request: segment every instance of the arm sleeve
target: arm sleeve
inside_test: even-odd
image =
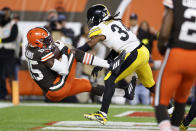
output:
[[[16,24],[15,23],[12,27],[11,32],[9,37],[2,39],[2,43],[8,43],[13,41],[17,38],[18,34],[18,28]]]
[[[51,68],[51,69],[61,75],[65,75],[64,76],[68,74],[68,59],[66,55],[62,55],[62,57],[61,61],[60,61],[56,59],[54,59],[54,63],[52,67]]]
[[[92,36],[100,35],[102,32],[101,28],[97,26],[93,27],[89,32],[89,38],[94,37]]]

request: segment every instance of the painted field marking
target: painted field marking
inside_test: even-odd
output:
[[[75,130],[84,131],[112,131],[110,130],[115,131],[130,131],[130,129],[106,129],[92,128],[82,128],[78,127],[74,128],[68,127],[45,127],[47,128],[42,128],[42,130],[73,130],[77,131]],[[141,131],[141,129],[131,129],[131,131]],[[146,130],[145,128],[145,131],[153,131],[151,130]]]
[[[127,117],[125,116],[130,117],[155,117],[154,114],[154,112],[142,111],[126,111],[124,112],[113,116],[116,117]]]
[[[11,103],[0,103],[0,108],[4,108],[13,106],[13,104]]]
[[[158,130],[158,128],[157,123],[146,122],[142,123],[132,122],[111,122],[113,121],[107,122],[107,124],[106,125],[102,125],[95,121],[59,121],[47,127],[41,128],[41,130],[73,130],[78,131],[78,130],[82,131],[86,130],[85,131],[120,131],[147,131]],[[190,131],[193,130],[195,130],[196,128],[189,128]]]
[[[124,112],[113,116],[116,117],[122,117],[126,116],[135,112],[136,111],[126,111]]]
[[[158,127],[155,126],[158,124],[154,123],[144,123],[126,122],[107,122],[107,124],[106,125],[102,125],[95,121],[59,121],[47,127],[42,128],[42,130],[74,130],[97,131],[116,131],[130,131],[130,128],[133,131],[139,131],[143,130],[148,131],[149,129],[149,131],[153,129],[154,130],[158,130]]]
[[[79,107],[84,108],[82,107],[87,108],[85,107],[92,108],[100,108],[100,105],[96,104],[69,104],[53,103],[22,103],[19,105],[24,106],[37,106],[46,107],[50,106],[54,107],[52,106],[59,107]],[[148,106],[144,105],[146,106],[134,105],[112,105],[109,107],[114,108],[120,108],[135,109],[153,109],[153,107],[149,105]]]

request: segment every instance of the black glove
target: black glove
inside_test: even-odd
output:
[[[68,47],[66,46],[64,46],[61,51],[62,54],[68,55]]]
[[[98,72],[102,70],[104,68],[102,67],[95,66],[92,71],[91,74],[91,76],[96,77],[98,76]]]

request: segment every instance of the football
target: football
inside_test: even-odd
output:
[[[58,47],[56,45],[55,48],[53,52],[54,54],[54,58],[59,59],[61,58],[61,53]]]

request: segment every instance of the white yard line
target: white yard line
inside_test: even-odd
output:
[[[80,130],[101,131],[99,130],[104,131],[130,131],[131,128],[131,131],[139,131],[143,130],[148,131],[149,129],[149,131],[153,129],[154,130],[158,130],[157,124],[155,123],[145,123],[127,122],[107,122],[107,124],[106,125],[102,125],[97,122],[93,121],[61,121],[47,127],[42,128],[42,130]]]
[[[70,130],[91,131],[126,131],[147,131],[158,130],[158,128],[157,123],[145,122],[141,123],[133,122],[113,122],[111,121],[106,123],[106,125],[102,125],[97,122],[93,121],[59,121],[47,127],[42,128],[41,130]],[[196,128],[189,128],[190,131],[193,130],[195,130]]]
[[[74,127],[76,128],[72,127],[74,128],[70,127],[44,127],[46,128],[42,128],[42,130],[73,130],[77,131],[75,130],[84,131],[112,131],[110,130],[115,131],[130,131],[130,129],[108,129],[94,128],[86,128]],[[141,131],[141,129],[131,129],[131,131]],[[145,129],[144,131],[153,131],[151,129],[149,130]]]
[[[0,104],[0,108],[5,108],[13,106],[13,104],[11,103],[7,103],[1,102]]]
[[[22,103],[19,105],[24,106],[47,106],[45,107],[49,106],[62,107],[79,107],[83,108],[81,107],[96,108],[94,107],[98,108],[102,106],[101,105],[95,104],[68,104],[64,103],[66,104],[58,103]],[[116,108],[120,108],[135,109],[153,109],[153,107],[149,105],[150,106],[146,106],[130,105],[112,105],[109,107]]]
[[[121,117],[126,116],[135,112],[136,111],[126,111],[124,112],[113,116],[116,117]]]
[[[105,124],[107,125],[102,125],[95,121],[61,121],[57,122],[51,125],[60,126],[78,126],[76,125],[85,126],[89,126],[96,127],[94,126],[104,127],[102,128],[107,127],[111,127],[109,126],[116,127],[121,127],[125,128],[134,126],[135,125],[142,126],[140,125],[145,126],[156,126],[157,124],[158,123],[146,122],[123,122],[119,121],[115,122],[116,121],[110,121]]]

